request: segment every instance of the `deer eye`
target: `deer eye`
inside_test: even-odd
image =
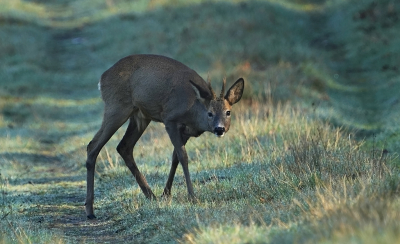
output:
[[[231,112],[230,111],[226,111],[226,115],[229,116],[230,116]]]
[[[211,118],[213,117],[213,114],[210,112],[208,112],[208,117]]]

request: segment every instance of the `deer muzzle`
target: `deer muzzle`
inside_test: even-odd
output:
[[[224,136],[225,132],[225,128],[223,127],[216,127],[214,130],[214,134],[218,136],[219,137],[220,137]]]

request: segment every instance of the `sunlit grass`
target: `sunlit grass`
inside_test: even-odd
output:
[[[50,105],[58,107],[69,107],[78,106],[93,105],[102,101],[100,97],[96,98],[91,98],[79,100],[65,99],[59,99],[48,97],[44,97],[40,96],[40,97],[31,98],[9,97],[2,97],[0,101],[0,106],[4,106],[5,104],[9,104],[11,103],[16,104],[21,103],[25,105]]]
[[[174,240],[191,243],[223,243],[227,242],[238,243],[261,240],[283,243],[291,243],[296,240],[323,242],[333,240],[345,241],[349,238],[364,238],[360,233],[371,230],[372,226],[388,233],[388,237],[375,237],[396,241],[399,236],[393,231],[396,226],[392,212],[398,208],[396,197],[385,198],[398,190],[398,169],[392,167],[398,158],[394,154],[383,155],[362,150],[363,144],[352,139],[351,133],[314,119],[299,106],[271,102],[267,104],[253,102],[249,105],[245,101],[234,107],[232,128],[223,139],[218,139],[210,133],[190,140],[187,145],[191,173],[198,201],[195,205],[188,201],[182,170],[178,168],[171,199],[160,199],[153,202],[146,199],[129,171],[124,165],[115,148],[126,127],[120,129],[107,145],[98,158],[95,188],[96,192],[95,208],[99,219],[109,219],[98,226],[123,236],[135,235],[138,241],[159,242]],[[64,151],[64,166],[58,170],[45,173],[47,166],[40,164],[24,169],[25,161],[11,161],[9,166],[21,171],[20,177],[33,176],[31,183],[20,184],[17,178],[11,177],[12,184],[4,183],[7,201],[14,202],[13,219],[19,219],[25,214],[36,216],[54,211],[64,218],[66,214],[78,215],[82,208],[65,204],[58,194],[76,194],[76,189],[84,192],[84,167],[77,164],[83,165],[85,157],[84,144],[76,154]],[[172,147],[164,128],[160,123],[152,123],[135,147],[134,156],[140,168],[157,196],[161,196],[170,166]],[[58,180],[58,176],[69,174],[73,178],[76,170],[82,174],[77,181]],[[380,215],[364,210],[366,202],[371,202],[376,210],[383,203]],[[88,142],[93,135],[89,133],[80,138],[76,137],[68,143]],[[34,208],[30,202],[41,202],[42,196],[52,202],[42,202],[40,208]],[[40,184],[41,177],[54,177],[54,182]],[[377,216],[384,216],[390,222],[380,222]],[[18,204],[18,199],[32,199]],[[65,223],[60,228],[72,225]],[[60,144],[60,150],[67,145]]]
[[[361,150],[362,144],[351,139],[351,134],[314,120],[307,119],[298,113],[299,110],[288,105],[275,107],[254,104],[250,111],[248,106],[239,106],[232,128],[223,140],[216,140],[213,135],[206,135],[189,141],[187,147],[190,157],[190,168],[199,202],[193,205],[188,202],[182,171],[178,169],[171,200],[166,201],[148,202],[145,198],[122,162],[117,163],[110,148],[106,154],[109,159],[103,157],[100,162],[105,165],[102,172],[102,179],[99,183],[102,191],[112,193],[97,200],[100,215],[131,216],[123,221],[123,225],[132,226],[132,230],[121,227],[125,233],[137,233],[142,240],[154,242],[177,238],[186,232],[183,242],[206,243],[210,241],[218,243],[230,242],[241,243],[251,240],[256,241],[266,235],[265,240],[280,240],[280,243],[289,243],[300,238],[306,240],[316,239],[322,241],[326,236],[324,219],[336,213],[340,215],[336,221],[337,227],[328,230],[331,234],[348,236],[372,225],[385,227],[372,216],[371,222],[364,224],[364,216],[359,220],[360,226],[353,229],[341,226],[347,222],[342,222],[341,218],[347,218],[346,213],[355,213],[362,210],[352,206],[360,198],[374,199],[386,202],[385,195],[397,190],[397,183],[391,183],[391,178],[398,181],[397,170],[390,165],[399,158],[376,155]],[[167,175],[172,148],[161,150],[151,142],[158,141],[162,147],[170,143],[162,129],[154,126],[154,131],[138,142],[139,149],[134,152],[140,169],[146,176],[156,195],[161,195]],[[348,207],[356,210],[343,213],[341,209]],[[247,235],[243,234],[251,230],[261,234]],[[349,232],[338,232],[344,228]],[[222,230],[232,232],[221,234]],[[156,230],[163,228],[161,234]],[[154,231],[155,236],[147,234]],[[284,238],[285,233],[289,233],[288,237]]]
[[[170,1],[164,0],[158,0],[148,1],[144,0],[136,1],[93,0],[77,1],[73,1],[67,5],[62,2],[55,1],[43,2],[43,3],[19,0],[8,1],[6,0],[0,0],[2,8],[0,12],[3,18],[17,19],[25,21],[31,21],[36,23],[42,25],[60,28],[70,28],[79,27],[99,21],[117,14],[130,14],[132,13],[141,14],[145,12],[152,11],[166,7],[173,8],[193,6],[203,4],[220,3],[224,2],[232,4],[236,4],[246,2],[242,0],[189,0],[191,1],[179,0]],[[323,9],[325,5],[323,1],[316,1],[316,3],[299,2],[287,0],[288,1],[263,0],[262,2],[266,2],[280,5],[288,9],[299,11],[318,11]],[[64,7],[61,12],[59,5]]]

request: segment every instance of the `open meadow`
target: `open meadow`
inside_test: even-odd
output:
[[[400,243],[400,1],[390,0],[134,0],[0,0],[0,244],[17,243],[350,243]],[[133,153],[138,166],[157,197],[156,201],[147,200],[132,175],[115,149],[124,134],[127,124],[120,128],[102,150],[97,160],[95,179],[95,208],[97,219],[87,220],[84,208],[86,193],[86,146],[100,127],[104,107],[97,84],[102,73],[122,57],[141,53],[161,54],[176,59],[198,72],[205,80],[209,74],[215,91],[219,93],[222,80],[226,76],[228,87],[241,76],[246,80],[243,99],[232,110],[231,130],[221,139],[209,133],[189,140],[186,146],[189,158],[189,167],[197,201],[189,202],[183,171],[179,165],[170,199],[160,198],[168,176],[173,148],[163,124],[152,122],[136,145]]]

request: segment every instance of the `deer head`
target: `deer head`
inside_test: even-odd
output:
[[[244,82],[243,78],[238,79],[228,90],[225,95],[226,80],[224,77],[223,81],[220,95],[217,97],[211,86],[210,79],[208,87],[210,92],[202,90],[202,87],[196,85],[195,83],[191,82],[194,87],[198,90],[197,95],[210,102],[205,102],[207,109],[208,131],[220,137],[224,136],[224,134],[228,131],[230,127],[231,115],[231,109],[232,105],[238,102],[241,98],[243,93],[244,87]]]

